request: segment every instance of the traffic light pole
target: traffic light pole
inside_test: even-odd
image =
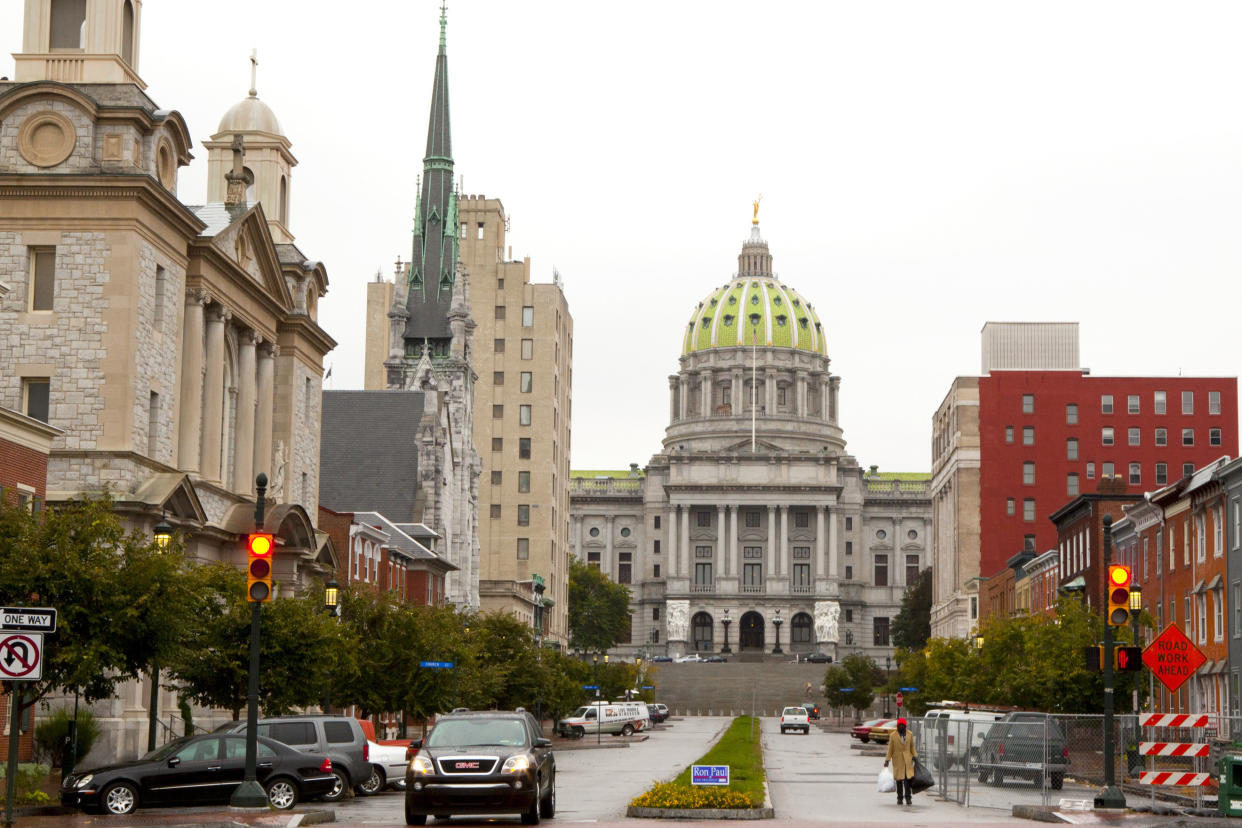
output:
[[[1094,800],[1094,808],[1123,809],[1127,806],[1124,794],[1115,784],[1114,715],[1114,645],[1112,625],[1108,616],[1109,596],[1112,586],[1110,581],[1106,587],[1103,604],[1105,618],[1103,650],[1104,720],[1104,788]],[[1107,582],[1112,548],[1112,515],[1105,515],[1102,520],[1103,534],[1102,566]]]
[[[249,677],[244,780],[231,796],[230,806],[234,808],[269,808],[269,801],[266,793],[257,780],[257,715],[260,659],[260,623],[262,602],[252,602],[249,660]],[[256,526],[262,532],[265,512],[265,496],[268,480],[266,474],[260,473],[256,480],[257,497],[255,514]]]

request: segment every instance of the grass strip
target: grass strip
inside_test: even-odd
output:
[[[695,786],[691,784],[691,768],[687,767],[671,782],[658,782],[630,803],[636,807],[692,809],[715,808],[761,808],[764,804],[764,773],[759,720],[752,717],[744,716],[735,719],[717,743],[693,764],[730,766],[730,784],[726,786]]]

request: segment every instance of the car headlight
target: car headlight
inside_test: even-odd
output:
[[[411,760],[410,767],[411,772],[418,775],[429,775],[434,773],[433,763],[428,757],[421,755],[417,755]]]
[[[508,758],[502,767],[501,774],[515,774],[527,771],[532,765],[529,755],[519,754]]]
[[[93,780],[93,774],[87,773],[80,777],[75,781],[73,786],[78,789],[86,788]]]

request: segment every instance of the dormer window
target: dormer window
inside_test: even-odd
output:
[[[734,316],[727,314],[723,316],[723,321],[725,326],[731,326],[734,320]]]
[[[751,299],[751,305],[758,305],[760,301],[758,295],[752,294]]]
[[[776,319],[778,326],[784,327],[787,321],[787,317],[784,315],[776,315]]]
[[[751,287],[754,288],[758,288],[760,284],[756,281],[752,281],[751,283]]]
[[[809,321],[807,317],[799,317],[799,323],[802,328],[807,329]]]
[[[729,298],[728,303],[730,305],[734,305],[738,302],[736,297],[731,295]]]
[[[792,303],[794,307],[799,307],[801,303],[799,299],[795,298]]]
[[[712,297],[710,305],[714,306],[718,303],[718,299],[714,297]]]
[[[778,306],[782,304],[782,299],[780,296],[776,296],[774,297],[773,298],[774,304]]]
[[[759,314],[755,313],[749,316],[750,324],[753,326],[758,326],[760,322],[761,318]]]
[[[706,326],[710,325],[711,321],[711,316],[704,316],[702,319],[702,325]]]

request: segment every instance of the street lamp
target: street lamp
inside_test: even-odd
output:
[[[775,635],[776,639],[774,649],[771,653],[778,655],[783,653],[783,652],[780,646],[780,628],[783,622],[780,616],[781,610],[778,608],[775,612],[775,616],[773,620],[773,624],[775,628]]]
[[[889,672],[890,674],[891,661],[889,656],[885,656],[885,679],[886,683],[885,688],[885,717],[890,717],[890,689],[888,685],[890,678]]]
[[[339,584],[332,577],[325,586],[324,601],[324,611],[331,617],[339,620],[340,608]],[[328,713],[330,708],[330,698],[331,688],[330,683],[325,690],[324,707],[323,706],[324,713]]]
[[[729,610],[727,607],[723,612],[723,617],[722,622],[724,629],[724,644],[721,650],[722,653],[732,653],[729,642],[729,628],[732,622],[729,616]]]
[[[150,674],[151,683],[148,716],[148,753],[156,748],[157,719],[157,712],[159,696],[159,675],[160,669],[158,663],[153,661]],[[162,508],[160,521],[153,527],[154,546],[160,554],[167,552],[172,540],[173,528],[166,520],[166,512]]]
[[[981,651],[984,645],[984,635],[977,635],[975,639],[975,645],[976,649]]]

